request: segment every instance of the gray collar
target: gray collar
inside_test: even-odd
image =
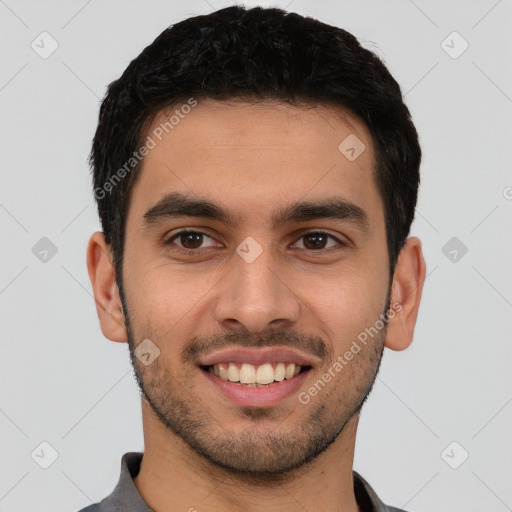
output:
[[[119,481],[113,492],[101,502],[99,510],[103,512],[153,512],[144,501],[132,480],[139,472],[143,454],[142,452],[128,452],[123,455],[121,461],[121,472]],[[354,484],[354,490],[357,503],[364,512],[405,512],[395,508],[386,506],[380,499],[367,481],[357,472],[353,470]]]

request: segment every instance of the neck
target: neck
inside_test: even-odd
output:
[[[280,478],[270,479],[257,479],[230,473],[200,456],[158,420],[145,400],[142,400],[145,447],[140,472],[134,479],[134,484],[149,507],[158,512],[177,510],[203,512],[233,512],[241,510],[245,512],[268,511],[290,512],[300,510],[321,510],[327,512],[360,512],[354,493],[352,469],[357,425],[360,414],[352,416],[333,444],[312,462],[301,467]]]

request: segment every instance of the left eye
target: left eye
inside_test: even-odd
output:
[[[311,232],[303,235],[299,238],[307,241],[306,245],[303,241],[303,247],[298,247],[308,250],[316,250],[329,248],[336,244],[340,245],[344,245],[341,241],[332,235],[324,232]],[[335,243],[329,247],[326,247],[326,244],[329,238],[335,241]]]
[[[187,252],[197,252],[197,250],[203,248],[201,246],[204,242],[205,237],[215,243],[213,238],[203,232],[187,230],[179,232],[174,235],[165,242],[166,245],[171,246],[175,245],[174,241],[178,239],[181,245],[177,244],[177,249]],[[330,248],[336,245],[344,246],[345,244],[337,238],[328,233],[319,231],[320,232],[311,232],[301,235],[299,239],[302,241],[302,247],[297,247],[300,249],[317,251]],[[329,238],[333,241],[330,246],[327,246]],[[219,246],[219,244],[212,243],[209,247]]]

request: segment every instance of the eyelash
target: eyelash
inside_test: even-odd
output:
[[[214,239],[206,233],[194,230],[186,229],[178,232],[164,242],[164,245],[167,246],[172,247],[172,249],[187,255],[196,254],[202,249],[188,249],[178,246],[174,245],[173,241],[181,235],[186,234],[197,234],[204,235],[209,238]],[[326,236],[336,241],[339,246],[344,247],[348,245],[333,235],[327,232],[323,231],[311,231],[300,235],[299,240],[309,235],[313,234]],[[307,251],[315,253],[319,253],[328,251],[329,249],[333,249],[333,246],[332,248],[313,250],[315,249],[300,249]]]

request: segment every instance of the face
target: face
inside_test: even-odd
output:
[[[385,328],[380,320],[388,308],[389,276],[383,204],[374,179],[375,154],[369,131],[361,121],[345,112],[324,106],[300,108],[282,104],[203,101],[201,101],[167,133],[157,129],[169,116],[161,112],[147,132],[156,143],[145,158],[141,173],[131,192],[127,219],[123,271],[123,290],[131,356],[141,391],[162,424],[206,459],[233,472],[282,475],[315,458],[334,442],[349,419],[356,415],[374,383],[383,351]],[[361,334],[374,329],[363,344]],[[338,146],[348,137],[352,144]]]

